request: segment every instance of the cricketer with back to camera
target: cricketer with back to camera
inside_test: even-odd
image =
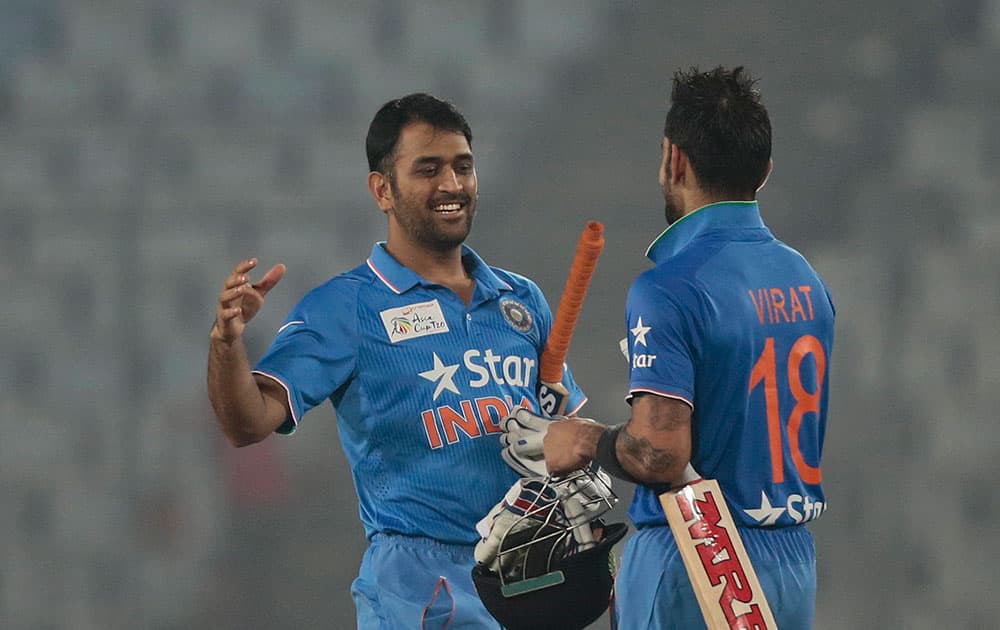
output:
[[[695,68],[676,72],[664,129],[659,177],[664,196],[667,227],[646,250],[655,267],[639,275],[629,290],[626,306],[630,417],[624,424],[608,427],[578,417],[534,426],[526,420],[504,423],[512,433],[505,440],[510,458],[535,459],[539,440],[547,471],[558,475],[596,463],[610,474],[637,484],[629,515],[637,530],[626,544],[616,584],[616,617],[620,630],[706,628],[693,583],[727,586],[716,605],[723,612],[725,627],[763,627],[739,586],[743,576],[728,547],[712,546],[706,540],[674,538],[660,500],[700,476],[717,481],[778,626],[783,630],[811,629],[816,607],[816,546],[806,525],[826,510],[821,461],[827,418],[829,367],[834,334],[834,306],[823,280],[800,253],[775,238],[762,220],[756,196],[771,172],[771,122],[752,77],[742,68],[715,68],[704,73]],[[683,544],[693,549],[711,575],[689,575],[679,549]],[[705,496],[688,504],[710,507]]]
[[[500,457],[500,422],[516,405],[537,409],[538,363],[552,324],[552,312],[537,285],[523,275],[488,265],[465,244],[477,209],[477,177],[468,122],[451,104],[426,94],[412,94],[386,103],[373,117],[366,140],[369,191],[388,222],[388,239],[375,244],[365,262],[308,292],[292,310],[262,358],[252,368],[243,340],[243,331],[287,270],[277,263],[253,283],[249,276],[259,262],[252,258],[239,263],[224,281],[210,338],[207,387],[221,430],[237,447],[259,441],[274,433],[293,433],[308,410],[330,399],[336,410],[340,437],[359,499],[360,516],[369,544],[352,588],[359,628],[500,628],[479,599],[471,578],[475,545],[481,540],[475,526],[520,478]],[[562,375],[568,413],[574,413],[587,400],[567,368]]]

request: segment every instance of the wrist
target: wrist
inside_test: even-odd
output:
[[[600,438],[606,427],[595,422],[588,420],[578,420],[577,425],[578,429],[576,434],[575,453],[581,460],[595,460],[597,449]]]
[[[210,341],[217,344],[230,345],[235,341],[235,338],[228,338],[216,320],[213,325],[210,331]]]
[[[642,483],[624,469],[617,455],[617,442],[618,434],[625,429],[626,424],[620,424],[603,429],[597,442],[595,455],[593,461],[610,475],[635,484]]]

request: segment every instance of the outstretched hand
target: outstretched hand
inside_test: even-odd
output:
[[[228,343],[242,336],[245,326],[259,311],[263,304],[266,294],[277,285],[287,271],[284,264],[275,264],[257,283],[251,283],[248,273],[258,265],[256,257],[240,262],[226,279],[218,300],[216,320],[211,333],[212,338]]]

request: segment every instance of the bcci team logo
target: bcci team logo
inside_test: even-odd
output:
[[[533,325],[533,320],[531,314],[525,306],[515,300],[505,299],[500,302],[500,309],[507,322],[517,330],[521,332],[527,332],[531,330]]]

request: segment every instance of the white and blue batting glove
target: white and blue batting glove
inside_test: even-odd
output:
[[[614,507],[618,499],[613,491],[611,476],[595,465],[588,471],[581,471],[569,475],[568,495],[577,499],[588,514],[602,514]]]
[[[521,478],[513,484],[502,500],[493,507],[476,525],[477,532],[481,538],[474,548],[474,556],[477,563],[488,565],[495,572],[501,567],[498,557],[502,541],[508,535],[522,530],[535,528],[548,519],[550,510],[559,509],[559,494],[550,484],[548,478],[541,477]]]
[[[545,464],[543,442],[550,422],[554,419],[561,419],[562,415],[552,419],[537,415],[525,408],[517,406],[511,410],[510,414],[501,421],[502,434],[500,440],[503,449],[501,455],[506,463],[523,477],[547,476],[548,472]]]

